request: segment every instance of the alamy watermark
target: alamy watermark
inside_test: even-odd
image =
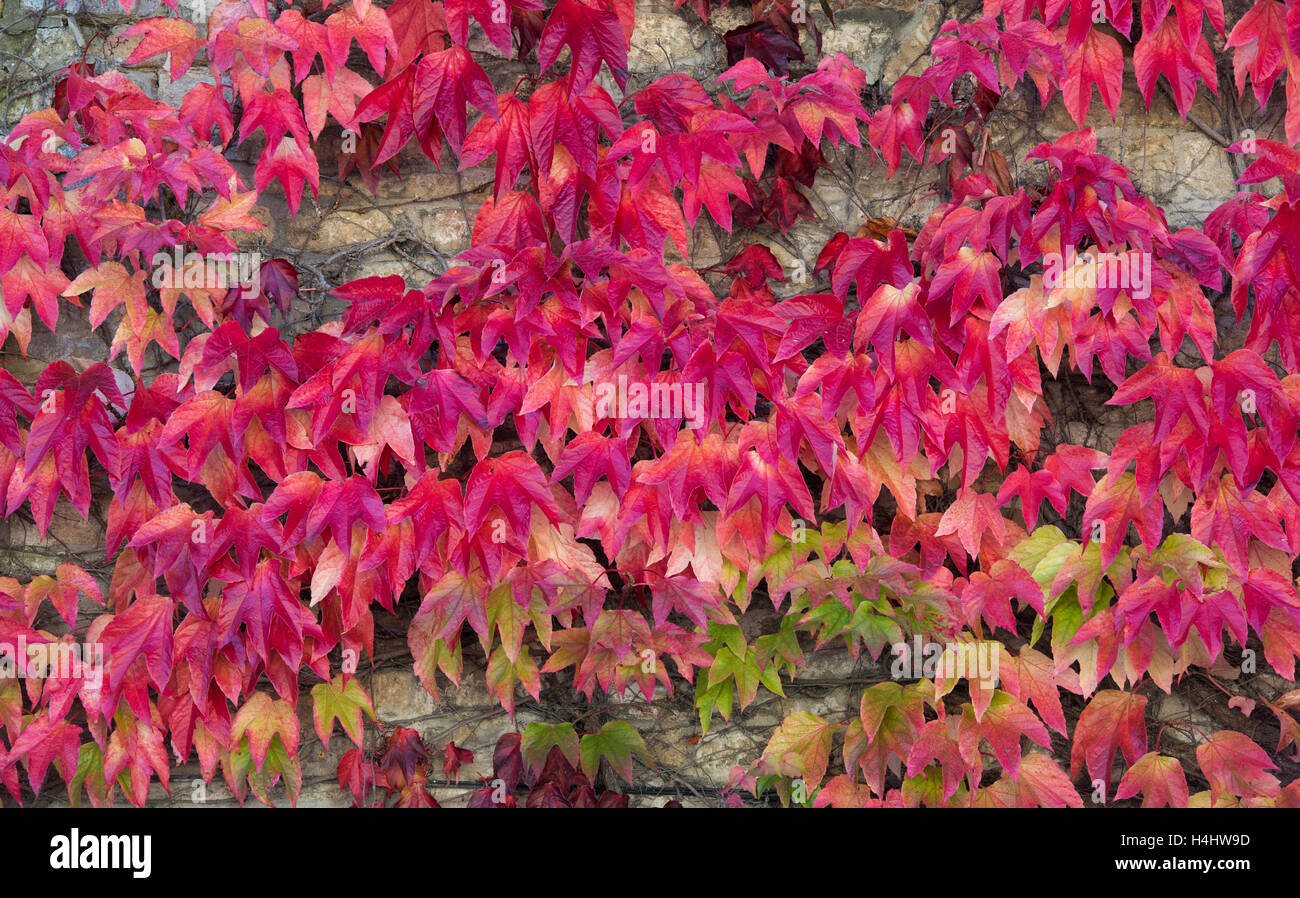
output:
[[[159,289],[168,288],[177,289],[188,288],[221,289],[241,288],[244,298],[256,296],[260,291],[261,252],[198,253],[194,252],[184,253],[178,244],[171,253],[158,251],[152,258],[152,285]]]
[[[629,381],[625,375],[620,375],[616,381],[604,381],[596,384],[595,415],[599,418],[635,418],[684,419],[688,429],[697,429],[705,424],[705,384],[699,383]]]
[[[1151,253],[1136,251],[1117,253],[1101,252],[1089,249],[1077,255],[1073,247],[1067,247],[1065,253],[1045,253],[1043,258],[1044,274],[1044,286],[1048,288],[1122,288],[1135,298],[1144,299],[1149,297],[1151,292]]]
[[[16,643],[0,641],[0,678],[67,679],[80,679],[92,689],[97,689],[102,685],[105,657],[103,646],[98,643],[79,644],[66,642],[30,643],[20,634]]]
[[[123,869],[131,871],[133,878],[142,879],[149,878],[151,874],[151,835],[131,835],[81,834],[77,828],[71,828],[69,835],[56,835],[51,840],[50,867],[55,870],[78,869]]]
[[[1000,643],[992,641],[978,641],[955,643],[922,642],[921,635],[916,635],[910,645],[904,641],[891,645],[891,654],[894,658],[890,673],[892,679],[940,679],[963,678],[972,681],[979,681],[984,688],[995,689],[999,681]]]

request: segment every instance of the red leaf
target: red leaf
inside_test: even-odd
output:
[[[727,52],[727,64],[732,67],[742,59],[751,58],[760,62],[774,75],[787,75],[789,71],[789,59],[802,61],[805,57],[798,43],[765,20],[759,20],[726,32],[723,36]]]
[[[1194,36],[1194,43],[1184,36],[1177,23],[1181,20],[1181,16],[1167,16],[1157,29],[1143,28],[1144,33],[1134,49],[1134,68],[1140,90],[1149,108],[1158,77],[1163,74],[1171,87],[1179,115],[1185,119],[1195,97],[1198,75],[1217,96],[1217,74],[1209,46],[1197,27]]]
[[[105,690],[108,697],[115,697],[127,679],[136,660],[142,658],[150,679],[158,690],[165,689],[171,674],[173,659],[173,617],[176,604],[171,598],[155,595],[142,595],[125,610],[114,617],[100,634],[106,658],[105,673]],[[106,703],[111,709],[115,701]]]
[[[1078,126],[1083,126],[1091,103],[1092,88],[1095,84],[1107,109],[1113,118],[1117,111],[1121,95],[1124,66],[1120,44],[1113,38],[1094,26],[1089,31],[1078,50],[1066,55],[1065,61],[1067,76],[1061,84],[1066,108]]]
[[[600,66],[603,62],[621,90],[625,88],[628,71],[628,42],[618,15],[603,2],[599,7],[578,0],[560,0],[548,15],[538,48],[538,62],[543,73],[555,64],[563,47],[568,46],[571,51],[571,65],[568,77],[569,94],[579,93],[593,81]]]
[[[1020,739],[1022,735],[1046,748],[1050,746],[1050,739],[1047,730],[1026,704],[997,689],[979,721],[981,734],[988,741],[1004,770],[1014,778],[1018,773],[1021,757]]]
[[[773,358],[773,362],[779,362],[794,356],[819,339],[823,340],[827,352],[842,356],[848,351],[853,336],[851,319],[846,318],[844,301],[833,294],[810,294],[785,300],[774,308],[775,313],[791,322]]]
[[[460,154],[465,140],[467,123],[467,106],[471,104],[493,119],[499,118],[496,95],[486,74],[463,47],[454,46],[449,49],[423,56],[415,68],[410,104],[415,132],[426,152],[434,143],[424,135],[440,133],[445,135],[454,152]]]
[[[1102,690],[1095,695],[1081,714],[1075,729],[1071,751],[1071,779],[1086,765],[1090,778],[1101,783],[1103,798],[1108,792],[1115,750],[1119,749],[1131,767],[1146,753],[1147,739],[1145,716],[1147,700],[1144,696],[1115,690]]]
[[[197,39],[195,25],[181,18],[154,18],[135,23],[123,33],[123,37],[144,36],[126,60],[126,65],[134,65],[161,53],[170,53],[170,78],[175,81],[188,71],[195,55],[203,42]]]
[[[1228,794],[1245,798],[1276,795],[1280,785],[1279,780],[1265,771],[1277,768],[1265,751],[1244,735],[1235,731],[1222,730],[1215,733],[1208,743],[1197,746],[1196,753],[1198,764],[1209,782],[1212,802],[1217,802],[1222,795]]]
[[[443,752],[444,756],[443,765],[444,774],[450,780],[457,778],[461,764],[473,763],[474,757],[473,752],[462,747],[457,747],[453,741],[444,746]]]
[[[1117,799],[1131,798],[1140,791],[1143,795],[1142,808],[1167,806],[1175,808],[1187,807],[1189,795],[1185,775],[1178,759],[1150,752],[1143,756],[1126,771],[1119,785],[1116,795]]]

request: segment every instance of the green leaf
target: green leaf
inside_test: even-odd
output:
[[[754,796],[759,799],[769,788],[776,787],[783,806],[788,806],[789,801],[790,783],[789,778],[774,774],[767,774],[756,777]]]
[[[605,760],[631,785],[633,778],[633,755],[638,756],[649,763],[649,755],[643,739],[635,729],[624,721],[610,720],[597,733],[582,735],[580,745],[581,765],[588,778],[594,782],[601,758]]]
[[[714,642],[719,642],[728,647],[738,657],[743,656],[747,645],[743,632],[739,626],[712,622],[708,626],[708,632]]]
[[[489,688],[513,719],[515,705],[514,698],[516,684],[520,682],[536,701],[540,699],[540,672],[529,650],[525,648],[518,655],[516,659],[510,660],[507,649],[498,645],[490,654],[486,676]]]
[[[1053,548],[1066,541],[1066,535],[1058,528],[1052,525],[1038,526],[1028,537],[1020,541],[1007,555],[1010,559],[1032,574],[1038,565]]]
[[[859,711],[864,733],[869,741],[875,739],[890,709],[896,708],[902,718],[910,722],[916,730],[924,725],[925,697],[917,687],[890,681],[879,683],[865,690],[861,698]]]
[[[716,687],[709,689],[697,689],[695,696],[695,703],[701,726],[702,733],[707,735],[712,716],[721,687]]]
[[[774,663],[764,668],[760,668],[760,680],[763,686],[773,693],[782,697],[785,697],[778,673],[778,664]]]
[[[816,638],[817,646],[821,647],[843,631],[852,618],[852,611],[838,601],[826,600],[822,604],[808,612],[800,622],[801,626],[817,628]]]
[[[284,700],[273,700],[265,692],[254,692],[235,715],[231,727],[230,744],[238,746],[242,738],[247,734],[250,757],[258,769],[264,765],[272,740],[278,736],[291,755],[296,753],[299,740],[299,727],[294,705]]]
[[[1205,580],[1205,572],[1201,569],[1221,570],[1227,567],[1222,555],[1187,534],[1171,533],[1151,555],[1150,562],[1160,566],[1165,583],[1172,583],[1179,578],[1190,588],[1202,586]]]
[[[779,666],[784,665],[792,677],[796,670],[804,661],[803,653],[799,646],[795,629],[799,614],[787,614],[782,620],[778,632],[758,637],[754,642],[760,668],[765,668],[774,663]]]
[[[226,780],[234,796],[242,807],[247,792],[248,774],[253,768],[253,762],[246,742],[240,742],[228,755],[223,758],[223,768]]]
[[[576,766],[580,763],[579,738],[571,724],[566,722],[552,725],[541,723],[531,723],[525,729],[521,738],[521,749],[524,761],[536,772],[540,772],[552,747],[558,746],[568,761]]]
[[[315,729],[324,747],[328,747],[335,720],[341,723],[346,733],[358,747],[362,746],[363,726],[363,710],[372,720],[376,719],[373,703],[357,679],[341,674],[329,682],[318,684],[312,689]]]
[[[278,735],[273,738],[267,753],[265,762],[260,768],[248,770],[248,785],[258,799],[268,805],[273,805],[270,796],[270,791],[283,775],[291,805],[296,806],[301,791],[302,779],[300,764],[298,758],[289,754],[286,750]]]
[[[415,615],[408,630],[407,639],[414,660],[413,669],[421,684],[436,700],[440,700],[436,677],[439,670],[454,683],[459,685],[463,664],[461,641],[455,638],[450,646],[442,639],[436,636],[436,619],[432,612]]]
[[[739,682],[743,663],[742,658],[746,651],[744,646],[738,654],[731,647],[721,647],[715,655],[714,663],[710,667],[707,680],[707,684],[710,689],[722,684],[729,679]]]
[[[775,538],[780,544],[781,548],[767,556],[754,574],[755,581],[765,576],[769,592],[775,593],[790,575],[797,564],[793,544],[783,536]],[[807,554],[807,548],[803,546],[805,558]]]
[[[734,699],[734,690],[732,681],[728,680],[716,686],[696,691],[696,706],[699,712],[702,732],[707,735],[714,709],[718,710],[725,720],[729,721],[732,712]]]
[[[503,583],[489,594],[486,606],[489,632],[494,626],[498,632],[501,644],[511,665],[517,661],[527,624],[530,618],[528,609],[521,607],[515,599],[512,583]]]
[[[829,760],[833,733],[838,726],[811,712],[797,711],[786,717],[771,738],[760,760],[762,770],[792,777],[802,777],[808,790],[812,790],[821,784]]]
[[[847,522],[841,521],[839,522],[824,522],[819,533],[810,532],[809,536],[815,536],[813,543],[815,550],[825,563],[829,565],[833,563],[825,544],[828,540],[834,545],[842,547],[847,540]]]
[[[1100,594],[1103,601],[1109,597],[1101,593],[1111,588],[1104,583],[1108,576],[1112,582],[1124,582],[1131,569],[1131,558],[1126,554],[1122,554],[1113,561],[1109,567],[1103,569],[1100,545],[1094,541],[1085,546],[1070,545],[1074,548],[1055,574],[1049,590],[1049,597],[1060,596],[1073,582],[1082,607],[1090,611],[1096,604]]]
[[[833,563],[831,571],[831,576],[837,579],[846,580],[853,580],[859,577],[862,573],[854,562],[848,559],[842,559]]]
[[[937,766],[929,766],[914,776],[902,782],[902,796],[904,804],[908,807],[923,805],[930,808],[936,808],[944,806],[944,784],[941,769]]]
[[[1036,617],[1032,629],[1028,644],[1031,647],[1037,644],[1045,628],[1046,618],[1040,617]]]
[[[715,699],[718,711],[723,717],[725,721],[729,722],[732,714],[734,701],[734,693],[732,684],[728,683],[720,686]]]
[[[879,607],[888,607],[887,602],[864,602],[856,608],[848,625],[848,629],[857,634],[866,645],[870,656],[873,660],[878,658],[885,646],[904,641],[902,630],[895,619],[877,612]]]
[[[1053,655],[1064,653],[1083,622],[1082,609],[1072,586],[1057,601],[1052,612],[1053,627],[1052,638]]]
[[[106,807],[110,791],[104,777],[104,753],[94,741],[81,743],[76,774],[68,784],[69,803],[72,808],[81,808],[82,789],[83,785],[94,807]],[[129,770],[124,769],[118,779],[125,792],[129,793]]]
[[[740,672],[741,676],[737,681],[737,687],[742,710],[752,702],[756,696],[762,678],[756,650],[751,646],[745,654]]]
[[[1051,599],[1059,595],[1060,590],[1053,590],[1053,583],[1061,568],[1073,557],[1078,553],[1080,547],[1077,543],[1066,541],[1053,546],[1033,568],[1026,568],[1043,590],[1045,599]],[[1101,558],[1098,554],[1098,564]]]

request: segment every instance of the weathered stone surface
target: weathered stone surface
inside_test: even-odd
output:
[[[46,27],[39,27],[29,39],[30,43],[21,57],[33,68],[42,72],[53,72],[66,65],[68,60],[80,54],[80,49],[71,30],[56,19],[52,19],[47,22]]]
[[[1128,169],[1135,186],[1164,208],[1172,229],[1199,225],[1209,212],[1235,195],[1237,188],[1229,154],[1218,143],[1194,127],[1181,122],[1171,104],[1163,97],[1155,97],[1149,113],[1135,88],[1126,91],[1114,120],[1096,97],[1085,124],[1095,130],[1099,152],[1106,153]],[[1076,127],[1059,103],[1052,103],[1043,117],[1034,117],[1038,101],[1018,93],[1001,106],[990,122],[997,139],[989,145],[1007,153],[1014,175],[1022,181],[1041,183],[1046,173],[1041,163],[1029,163],[1022,157],[1029,149]]]
[[[838,23],[836,27],[826,29],[823,34],[823,53],[843,52],[866,73],[866,83],[873,84],[881,78],[888,53],[895,43],[893,30],[884,22],[847,20]]]
[[[119,0],[65,0],[60,12],[67,15],[84,16],[100,23],[112,23],[136,20],[165,14],[169,11],[160,0],[134,0],[129,12],[125,11]],[[40,11],[46,6],[45,0],[18,0],[22,9]]]
[[[919,74],[929,63],[929,48],[947,14],[946,6],[938,0],[922,0],[915,8],[910,18],[901,26],[898,36],[898,47],[883,67],[882,75],[884,84],[891,87],[905,74]]]
[[[1198,227],[1207,215],[1234,195],[1237,189],[1228,154],[1216,143],[1198,132],[1164,131],[1151,137],[1145,144],[1142,168],[1135,179],[1136,186],[1165,208],[1171,228]]]
[[[473,193],[491,185],[493,178],[492,166],[478,166],[462,172],[429,170],[403,171],[401,178],[387,177],[380,180],[377,192],[377,201],[382,205],[387,205],[390,200],[402,203],[444,200]]]
[[[1221,728],[1212,717],[1196,707],[1184,696],[1176,692],[1166,695],[1156,696],[1151,714],[1153,723],[1187,723],[1208,733],[1213,732]],[[1166,731],[1167,738],[1186,739],[1188,734],[1180,728],[1171,728]]]
[[[423,286],[430,278],[417,270],[413,270],[411,263],[405,259],[386,254],[379,254],[373,256],[367,255],[363,258],[354,275],[356,279],[371,277],[384,277],[392,275],[398,275],[407,279],[408,286],[417,287]]]
[[[711,7],[708,23],[709,27],[720,35],[750,23],[753,19],[752,10],[747,4],[737,3],[726,7]],[[686,19],[691,20],[690,14]]]
[[[725,61],[721,40],[698,20],[694,13],[674,10],[669,2],[640,2],[636,8],[636,23],[629,52],[629,71],[639,74],[653,73],[657,76],[677,72],[690,73],[694,70],[720,67]]]
[[[290,223],[288,237],[292,244],[303,249],[316,251],[328,249],[339,251],[353,245],[382,240],[394,228],[390,218],[383,210],[343,209],[319,213],[304,207],[299,210],[298,216]]]
[[[372,681],[372,697],[378,715],[384,720],[398,723],[436,714],[438,707],[432,696],[420,686],[409,671],[397,669],[377,672]]]
[[[200,84],[210,84],[215,82],[207,67],[199,64],[174,81],[170,78],[169,55],[157,59],[167,60],[169,64],[160,66],[158,76],[160,100],[178,109],[188,93]]]
[[[249,212],[250,216],[263,223],[263,228],[255,231],[236,231],[231,233],[232,238],[240,248],[260,247],[274,242],[276,233],[276,219],[270,207],[264,204],[255,206]]]
[[[845,0],[845,6],[847,10],[864,9],[874,11],[882,9],[905,13],[912,13],[918,5],[918,0]]]
[[[467,221],[466,216],[460,208],[421,208],[412,212],[411,217],[414,230],[438,251],[445,254],[455,254],[467,247],[472,225],[472,219]]]

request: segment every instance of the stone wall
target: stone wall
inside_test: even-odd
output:
[[[338,133],[336,126],[321,138],[321,195],[291,219],[279,188],[270,188],[256,214],[268,227],[243,239],[267,258],[286,257],[300,267],[305,296],[281,329],[292,334],[338,314],[324,290],[356,277],[397,273],[417,287],[444,268],[449,258],[467,247],[474,214],[491,189],[492,163],[460,173],[449,155],[439,171],[414,148],[400,155],[401,179],[386,175],[372,197],[355,174],[340,186],[333,164]],[[655,700],[622,702],[617,713],[643,732],[655,760],[655,770],[641,770],[633,803],[660,804],[669,797],[712,805],[731,768],[760,755],[770,729],[787,713],[804,708],[838,720],[855,711],[862,686],[886,676],[871,660],[829,650],[819,651],[781,699],[769,696],[702,736],[688,689]],[[1091,116],[1102,149],[1131,169],[1136,184],[1164,207],[1172,227],[1196,226],[1208,211],[1234,194],[1234,171],[1215,136],[1224,112],[1202,89],[1190,125],[1181,121],[1164,92],[1147,108],[1133,86],[1131,67],[1118,117],[1113,121],[1095,96]],[[417,728],[435,748],[452,739],[474,751],[478,760],[460,773],[463,782],[489,773],[492,746],[500,734],[535,720],[591,720],[602,709],[573,696],[567,685],[552,686],[540,704],[525,698],[514,722],[489,702],[482,658],[467,647],[462,689],[446,688],[439,706],[411,674],[401,619],[377,621],[376,665],[361,671],[383,722]],[[168,12],[157,0],[137,0],[129,17],[115,0],[69,0],[64,7],[42,0],[3,0],[0,27],[0,131],[7,131],[25,113],[49,104],[54,76],[63,65],[82,56],[102,66],[121,66],[136,42],[121,36],[134,18]],[[788,236],[769,231],[748,237],[768,243],[785,263],[798,256],[809,263],[835,230],[855,231],[864,218],[890,216],[916,229],[936,203],[936,177],[907,160],[892,180],[867,151],[831,152],[811,198],[823,224],[799,223]],[[848,0],[831,28],[819,11],[824,51],[848,53],[883,97],[900,76],[925,68],[931,40],[948,17],[969,17],[970,10],[939,0]],[[665,0],[639,1],[630,62],[629,91],[671,72],[686,72],[707,85],[725,68],[724,32],[750,21],[747,2],[716,10],[708,23]],[[106,503],[95,505],[87,523],[61,499],[47,540],[21,514],[0,523],[0,573],[26,579],[71,558],[107,581],[103,544]],[[1032,90],[1005,99],[991,119],[992,149],[1002,150],[1019,183],[1044,180],[1043,164],[1024,160],[1026,150],[1074,128],[1058,97],[1043,110]],[[4,364],[26,383],[55,358],[108,359],[108,342],[88,330],[84,316],[65,314],[56,337],[38,325],[26,360],[11,341],[4,346]],[[327,750],[316,741],[306,699],[302,703],[303,805],[346,805],[333,775],[347,737],[337,732]],[[201,64],[174,83],[159,56],[149,65],[123,70],[149,92],[176,104],[207,72]],[[692,258],[698,268],[718,265],[738,249],[742,238],[721,232],[705,217],[693,236]],[[524,70],[492,52],[481,36],[474,48],[500,91],[508,88]],[[155,783],[156,803],[190,804],[197,796],[194,764],[174,770],[170,799]],[[248,184],[260,144],[252,141],[231,151]],[[465,801],[468,788],[449,785],[432,790],[444,805]],[[202,797],[211,805],[233,801],[219,777]],[[1253,122],[1259,136],[1269,136],[1277,121]],[[753,612],[745,626],[757,633],[765,614]],[[818,58],[808,38],[807,58]],[[61,794],[47,787],[47,800]]]

